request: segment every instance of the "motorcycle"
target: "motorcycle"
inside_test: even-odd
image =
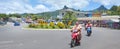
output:
[[[79,43],[78,39],[78,35],[77,31],[74,31],[71,36],[72,37],[70,45],[71,48],[75,46],[79,45],[78,41]]]
[[[91,27],[87,27],[87,36],[91,36],[92,31]]]

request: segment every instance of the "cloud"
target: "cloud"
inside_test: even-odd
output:
[[[34,7],[33,7],[30,5],[26,4],[25,7],[25,13],[39,13],[49,11],[49,9],[45,6],[41,4],[37,5]]]
[[[41,4],[39,5],[38,5],[33,9],[36,9],[36,11],[41,11],[42,12],[49,11],[49,9],[43,5]]]
[[[71,3],[72,7],[75,7],[79,9],[82,8],[87,7],[85,6],[89,5],[89,1],[91,0],[72,0]]]
[[[108,5],[120,5],[119,1],[120,3],[120,0],[93,0],[91,1],[96,2],[107,6]]]
[[[12,1],[6,0],[2,0],[0,3],[0,13],[8,13],[6,14],[11,13],[38,13],[48,11],[50,10],[45,6],[41,4],[39,4],[34,7],[30,4],[29,5],[29,1],[27,0],[10,0]]]
[[[108,6],[111,5],[120,5],[119,1],[120,2],[119,0],[36,0],[33,2],[37,4],[32,5],[34,4],[29,2],[31,2],[31,0],[0,0],[0,13],[39,13],[49,11],[53,11],[58,9],[62,9],[64,6],[65,5],[66,5],[71,8],[80,9],[87,7],[91,2],[94,2]]]
[[[60,9],[64,7],[64,5],[66,5],[71,8],[77,8],[78,9],[86,7],[88,4],[89,6],[89,1],[91,0],[39,0],[40,3],[46,4],[51,6],[50,10],[51,8],[52,10],[55,9]]]
[[[5,3],[0,3],[0,8],[1,6],[0,11],[0,13],[5,13],[18,11],[18,10],[20,6],[21,5],[15,2],[11,2],[7,3],[9,2],[3,2]]]

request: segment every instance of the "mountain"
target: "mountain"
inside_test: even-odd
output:
[[[53,11],[40,13],[36,14],[44,17],[49,17],[50,18],[51,17],[56,18],[57,16],[58,14],[59,16],[59,11],[61,10],[55,10],[57,11]]]
[[[55,11],[49,12],[39,13],[38,15],[50,17],[52,16],[54,18],[58,17],[56,16],[59,15],[60,12],[65,10],[74,11],[83,12],[78,9],[79,10],[77,10],[73,8],[70,8],[65,5],[63,8]],[[86,12],[99,12],[104,13],[102,12],[109,10],[103,5],[101,5],[101,6],[93,10],[89,11],[83,11]]]
[[[101,5],[101,6],[91,11],[95,12],[97,11],[100,12],[107,11],[108,9],[103,5]]]
[[[65,5],[63,8],[58,10],[54,11],[47,12],[39,13],[37,15],[50,17],[52,16],[54,18],[58,17],[56,16],[59,15],[60,12],[64,10],[68,10],[68,9],[72,11],[80,11],[78,8],[78,10],[71,8],[70,8]]]
[[[60,12],[64,11],[68,11],[81,12],[103,12],[109,10],[103,5],[102,5],[99,7],[93,10],[89,11],[80,11],[79,9],[77,10],[73,8],[70,8],[65,5],[63,8],[58,10],[46,12],[40,13],[35,14],[43,17],[49,17],[50,18],[52,16],[54,18],[58,17],[56,16],[60,14]],[[24,13],[23,15],[25,15]]]

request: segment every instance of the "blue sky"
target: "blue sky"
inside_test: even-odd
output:
[[[0,13],[5,13],[9,14],[10,13],[38,13],[50,11],[54,11],[60,9],[61,9],[65,6],[63,5],[66,5],[71,8],[83,10],[87,11],[88,10],[92,10],[97,8],[101,5],[103,5],[107,8],[109,9],[110,8],[114,5],[116,5],[120,6],[120,2],[119,4],[120,0],[0,0]]]

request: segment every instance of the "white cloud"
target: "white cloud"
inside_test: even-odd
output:
[[[33,6],[31,2],[30,4],[30,0],[0,0],[0,13],[37,13],[49,11],[53,11],[58,9],[62,9],[64,6],[65,5],[69,6],[67,7],[79,9],[84,8],[89,5],[90,2],[93,1],[91,2],[96,2],[107,6],[108,5],[120,5],[119,1],[120,3],[120,0],[35,0],[38,2],[36,3],[40,3]]]
[[[111,0],[92,0],[95,2],[102,3],[100,4],[106,5],[110,5]]]
[[[78,9],[82,8],[87,7],[85,6],[89,5],[89,1],[91,0],[72,0],[71,3],[72,6],[76,8],[80,8]]]
[[[39,4],[41,5],[37,5],[34,9],[38,12],[44,12],[49,11],[49,9],[43,5]]]
[[[120,0],[91,0],[93,1],[107,6],[108,5],[120,5],[119,1],[120,3]]]
[[[12,1],[6,0],[4,0],[0,2],[0,13],[38,13],[48,11],[50,10],[45,6],[41,4],[37,5],[34,7],[30,4],[28,2],[30,1],[26,0],[10,0]]]
[[[91,0],[40,0],[41,3],[51,5],[51,8],[49,8],[53,10],[54,9],[60,9],[64,7],[64,5],[66,5],[71,8],[77,8],[78,9],[86,7],[88,4],[89,6],[89,1]]]

